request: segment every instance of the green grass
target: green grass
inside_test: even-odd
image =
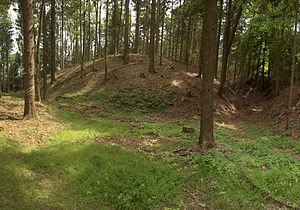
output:
[[[134,153],[115,146],[106,146],[102,144],[74,144],[74,143],[49,146],[34,150],[26,151],[14,144],[9,143],[10,140],[1,139],[0,174],[0,209],[38,209],[48,207],[67,209],[88,209],[101,208],[124,209],[149,209],[162,206],[176,204],[177,200],[173,196],[180,188],[183,182],[184,178],[183,174],[179,170],[155,161],[143,154],[139,153]]]
[[[200,200],[212,209],[261,209],[272,208],[274,204],[263,196],[260,191],[268,192],[272,197],[282,201],[300,204],[300,143],[277,135],[259,126],[243,124],[239,130],[216,126],[215,136],[217,143],[222,150],[211,150],[206,153],[182,157],[173,153],[173,149],[194,147],[197,143],[199,135],[198,122],[187,125],[195,128],[196,132],[191,134],[185,134],[181,132],[184,123],[176,121],[163,121],[159,122],[151,121],[151,115],[133,109],[123,111],[112,104],[108,96],[96,95],[75,97],[74,100],[60,99],[53,108],[63,123],[63,129],[57,134],[49,138],[42,146],[33,148],[20,146],[13,140],[0,136],[0,209],[126,209],[161,209],[165,207],[180,208],[198,208],[187,201],[188,194],[181,189],[195,189],[202,193]],[[56,106],[60,103],[83,103],[90,100],[95,102],[101,106],[107,106],[107,112],[103,116],[93,119],[83,117],[78,113],[67,110],[59,110]],[[135,141],[158,140],[159,144],[154,149],[142,151],[125,149],[118,146],[110,146],[100,142],[89,140],[106,137],[124,138]],[[242,176],[242,170],[260,189],[255,188]]]
[[[59,115],[65,123],[65,129],[61,132],[49,139],[52,141],[50,142],[59,144],[69,142],[85,141],[88,139],[92,139],[98,137],[116,137],[114,136],[122,137],[130,136],[130,132],[128,123],[115,121],[108,119],[90,119],[81,117],[80,115],[74,112],[66,110],[62,111],[56,109]]]

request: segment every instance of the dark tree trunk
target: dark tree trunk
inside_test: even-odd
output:
[[[164,24],[165,18],[165,0],[163,0],[162,5],[163,3],[162,10],[162,21],[161,36],[160,41],[161,39],[160,44],[160,65],[162,65],[163,51],[164,34],[164,26],[165,22]]]
[[[105,27],[105,39],[104,54],[105,70],[104,81],[104,85],[107,82],[108,78],[108,70],[107,59],[107,55],[108,39],[108,22],[109,14],[108,16],[109,8],[108,10],[109,0],[107,0],[106,3],[106,10]]]
[[[50,64],[51,78],[51,85],[56,79],[55,80],[56,62],[56,9],[55,11],[56,0],[51,0],[51,31],[50,35],[51,49],[51,60]]]
[[[217,48],[216,57],[217,63],[215,71],[215,78],[219,77],[218,76],[218,65],[219,55],[220,41],[222,30],[222,26],[223,10],[223,0],[220,0],[219,12],[218,33],[217,44]]]
[[[129,24],[129,0],[125,0],[125,22],[124,39],[124,57],[123,64],[125,65],[129,63],[129,27],[130,29]]]
[[[48,87],[47,80],[48,62],[48,54],[47,35],[47,21],[45,17],[47,15],[45,14],[46,12],[44,7],[43,18],[43,25],[42,30],[43,30],[42,34],[43,38],[43,100],[47,100],[48,96]]]
[[[217,35],[217,0],[205,0],[205,11],[203,23],[203,40],[206,41],[202,43],[203,45],[203,52],[201,53],[203,56],[202,66],[203,68],[203,77],[201,85],[201,93],[202,91],[201,100],[201,112],[200,133],[200,137],[199,142],[200,146],[204,149],[215,147],[214,134],[214,89],[213,84],[214,76],[214,72],[216,65]]]
[[[136,21],[135,36],[135,46],[134,51],[135,53],[139,53],[139,48],[140,32],[140,14],[141,0],[137,0],[136,3]]]
[[[21,1],[21,6],[23,13],[23,24],[24,30],[23,28],[24,38],[24,50],[23,59],[25,75],[24,79],[25,89],[25,96],[24,117],[27,118],[31,118],[36,116],[35,101],[35,80],[34,78],[35,72],[34,39],[34,28],[33,5],[33,0],[25,0]]]
[[[156,0],[152,0],[151,11],[151,16],[150,39],[150,51],[149,55],[150,59],[149,70],[150,73],[155,73],[155,33],[156,27],[155,18],[156,4]]]

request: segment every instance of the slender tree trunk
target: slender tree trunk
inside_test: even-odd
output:
[[[56,12],[55,10],[56,0],[51,0],[51,31],[50,35],[51,49],[51,60],[50,64],[51,78],[51,84],[55,81],[56,81],[55,77],[56,65]]]
[[[257,63],[257,68],[255,76],[254,84],[252,85],[254,88],[257,84],[259,78],[259,74],[260,70],[259,72],[261,65],[261,57],[262,45],[260,45],[258,56]]]
[[[98,0],[96,0],[96,16],[95,31],[95,38],[94,49],[93,64],[93,71],[95,71],[95,64],[97,56],[97,52],[98,40],[98,15],[99,11],[98,13],[99,9],[98,11],[99,4]]]
[[[47,100],[48,96],[48,87],[47,80],[48,62],[48,54],[47,35],[47,21],[45,17],[46,15],[45,7],[42,15],[43,23],[42,29],[43,47],[43,70],[42,74],[43,78],[43,100]]]
[[[161,0],[157,0],[156,7],[156,21],[155,38],[155,54],[157,55],[159,52],[160,46],[159,48],[160,36],[160,31],[159,29],[160,25],[161,9]]]
[[[169,40],[168,54],[168,58],[171,58],[172,54],[172,45],[173,47],[172,43],[173,39],[172,40],[173,35],[172,37],[173,33],[172,32],[174,27],[173,24],[173,12],[174,0],[171,0],[171,16],[170,25]]]
[[[264,43],[263,54],[263,58],[262,73],[262,91],[264,91],[265,85],[265,63],[266,49],[266,43]]]
[[[136,3],[136,21],[135,36],[135,47],[134,51],[135,53],[139,53],[139,48],[140,32],[140,14],[141,0],[137,0]]]
[[[109,10],[108,11],[109,0],[107,0],[106,3],[106,12],[105,27],[105,40],[104,53],[105,69],[104,84],[107,82],[108,78],[108,72],[107,57],[107,53],[108,37],[108,18],[109,18],[108,14]]]
[[[164,32],[165,18],[165,0],[163,0],[162,3],[163,4],[162,9],[162,24],[161,29],[160,48],[160,65],[162,65],[163,51],[164,36]]]
[[[117,51],[116,50],[117,46],[116,42],[117,44],[117,38],[118,40],[117,33],[117,25],[118,17],[117,13],[118,7],[118,0],[113,0],[113,6],[112,23],[112,39],[111,54],[116,55]],[[125,18],[126,20],[126,17]]]
[[[102,12],[102,0],[100,0],[99,15],[99,43],[98,50],[98,54],[101,59],[102,55],[102,39],[101,41],[102,37],[102,22],[101,18]]]
[[[217,35],[217,0],[205,0],[205,10],[203,24],[203,40],[205,40],[202,53],[203,57],[203,63],[202,61],[203,69],[203,77],[201,85],[202,96],[201,97],[201,112],[200,135],[199,142],[200,146],[204,149],[215,147],[214,134],[214,89],[213,85],[214,75],[214,70],[216,66]]]
[[[24,58],[23,64],[24,62],[25,80],[24,82],[25,86],[25,96],[24,117],[27,118],[31,118],[36,116],[35,101],[35,86],[34,77],[35,73],[34,44],[34,28],[33,5],[33,0],[24,0],[22,1],[21,2],[21,6],[23,13],[23,24],[24,30],[23,28],[24,34],[24,49],[23,60]]]
[[[156,2],[156,0],[152,0],[151,11],[151,16],[150,39],[150,48],[149,59],[150,57],[149,72],[151,73],[155,73],[155,33],[156,27],[155,20]]]
[[[228,9],[227,18],[225,26],[224,38],[223,47],[222,69],[221,74],[221,78],[219,92],[218,91],[219,96],[223,96],[223,89],[226,82],[227,74],[227,70],[229,54],[230,54],[231,48],[236,31],[238,25],[242,14],[244,5],[246,1],[247,0],[244,0],[240,2],[237,2],[240,4],[237,11],[235,17],[234,15],[235,11],[233,11],[232,6],[232,0],[229,0],[228,5]],[[234,20],[232,20],[233,18],[234,16]]]
[[[185,55],[184,62],[185,62],[188,69],[189,66],[191,45],[192,31],[191,33],[192,21],[193,21],[191,16],[189,16],[188,20],[188,24],[187,33],[185,37],[186,37]]]
[[[62,8],[61,15],[61,69],[65,68],[64,67],[64,0],[60,0],[62,1],[61,4],[61,10]]]
[[[81,77],[83,77],[84,65],[85,58],[86,42],[86,20],[84,19],[86,19],[85,15],[86,17],[85,4],[85,0],[84,2],[83,9],[84,7],[83,16],[83,20],[81,32],[82,43],[81,50]]]
[[[219,57],[219,52],[220,44],[220,40],[222,31],[222,27],[223,11],[223,0],[220,0],[219,15],[218,30],[217,47],[216,57],[217,63],[215,71],[215,78],[219,77],[218,76],[218,67],[219,61],[218,63]]]
[[[291,75],[290,82],[290,87],[288,105],[288,110],[286,126],[286,130],[290,129],[290,120],[292,113],[292,105],[293,97],[294,79],[295,74],[296,56],[296,38],[297,34],[298,18],[299,3],[300,2],[296,1],[295,18],[294,35],[293,40],[292,57]]]
[[[42,0],[41,6],[40,8],[39,25],[38,34],[36,50],[36,68],[35,79],[35,83],[36,95],[37,101],[41,101],[41,97],[40,82],[40,56],[40,47],[41,37],[43,26],[43,20],[45,9],[45,0]]]
[[[129,0],[125,0],[125,18],[124,16],[125,22],[124,39],[124,57],[123,64],[125,65],[129,63],[129,27],[130,29],[129,24]]]
[[[89,61],[91,60],[91,48],[92,50],[91,45],[91,1],[89,0],[87,0],[87,4],[86,4],[88,8],[88,24],[86,24],[87,26],[87,33],[84,33],[87,35],[85,35],[87,40],[86,49],[86,60]]]
[[[124,23],[123,22],[123,18],[122,20],[123,14],[123,0],[121,0],[120,3],[120,12],[118,22],[117,35],[116,50],[118,54],[120,51],[120,42],[121,38],[120,35],[122,31]]]

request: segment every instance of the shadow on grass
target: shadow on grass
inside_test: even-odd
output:
[[[0,209],[97,209],[101,208],[124,209],[147,209],[165,206],[180,202],[176,197],[172,197],[178,190],[182,184],[184,179],[183,175],[178,171],[173,168],[154,161],[142,154],[129,152],[119,147],[107,146],[99,144],[79,144],[57,145],[48,146],[32,151],[26,151],[14,144],[6,143],[1,146],[0,195]]]

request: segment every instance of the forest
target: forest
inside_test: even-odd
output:
[[[0,209],[7,210],[144,209],[180,210],[185,209],[300,209],[300,35],[299,0],[39,0],[1,0],[0,5]]]

